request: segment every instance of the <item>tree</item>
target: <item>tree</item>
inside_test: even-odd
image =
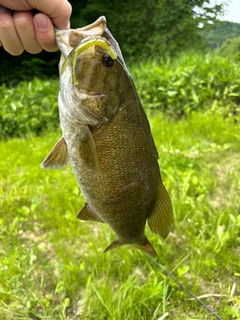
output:
[[[92,0],[85,0],[80,2],[77,0],[70,0],[73,7],[72,27],[80,27],[86,24],[94,21],[101,15],[105,15],[107,19],[109,28],[119,43],[124,55],[130,58],[146,58],[154,56],[170,55],[174,55],[179,52],[188,49],[194,49],[200,47],[202,38],[199,32],[200,26],[204,28],[212,22],[216,20],[216,16],[223,10],[221,5],[210,6],[210,1],[196,0],[134,0],[122,2],[115,0],[106,0],[102,1]]]
[[[231,22],[227,21],[219,21],[213,25],[208,29],[201,32],[205,42],[208,49],[213,49],[220,48],[223,43],[229,39],[240,37],[240,24],[238,23]]]
[[[69,0],[73,8],[73,12],[71,20],[71,28],[77,28],[93,22],[101,15],[105,15],[107,19],[109,28],[120,45],[124,57],[133,61],[137,59],[144,59],[160,57],[167,55],[173,56],[185,50],[194,49],[201,47],[202,41],[202,36],[199,31],[200,24],[205,28],[211,22],[215,21],[217,15],[222,9],[220,5],[210,6],[210,0],[129,0],[122,2],[118,0]],[[57,54],[43,52],[35,56],[25,53],[18,57],[12,57],[0,48],[0,69],[7,70],[0,78],[0,82],[10,81],[12,83],[34,76],[50,77],[57,76],[57,65],[59,58],[59,53]]]

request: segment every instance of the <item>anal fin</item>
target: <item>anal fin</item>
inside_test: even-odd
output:
[[[157,198],[155,203],[154,208],[150,216],[147,220],[150,228],[154,233],[159,234],[162,238],[166,238],[173,226],[173,213],[172,204],[169,196],[162,182],[160,182],[159,185],[157,194]]]
[[[85,203],[84,207],[83,207],[79,213],[78,212],[77,218],[81,220],[85,220],[96,221],[104,223],[105,221],[102,219],[97,215],[93,212],[92,211],[89,206],[88,203]]]

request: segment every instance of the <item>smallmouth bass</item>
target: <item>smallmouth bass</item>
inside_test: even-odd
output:
[[[148,120],[140,101],[135,87],[124,61],[120,48],[107,27],[105,17],[101,17],[93,23],[84,28],[56,31],[56,40],[61,52],[61,57],[59,65],[60,79],[60,89],[58,99],[60,121],[63,137],[58,141],[44,161],[41,167],[53,169],[61,168],[69,162],[72,166],[76,179],[86,202],[77,217],[82,220],[89,220],[107,223],[117,235],[117,239],[107,247],[105,251],[112,249],[124,244],[133,244],[150,255],[155,256],[155,251],[144,233],[146,221],[152,231],[162,237],[166,238],[173,224],[173,217],[171,201],[162,182],[158,162],[158,154],[152,137]]]

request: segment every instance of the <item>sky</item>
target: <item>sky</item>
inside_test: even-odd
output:
[[[220,18],[222,20],[234,22],[240,23],[240,0],[228,0],[228,6],[225,6],[225,12],[224,16]],[[217,1],[218,3],[223,1]]]

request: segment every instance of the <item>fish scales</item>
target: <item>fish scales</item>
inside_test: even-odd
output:
[[[106,21],[104,17],[100,17],[96,22],[86,27],[68,31],[60,31],[56,33],[57,42],[62,53],[60,64],[60,82],[59,105],[60,120],[63,136],[43,162],[42,168],[60,168],[70,162],[82,193],[86,201],[84,206],[78,215],[79,219],[103,222],[108,223],[118,237],[105,251],[109,250],[124,244],[132,244],[152,255],[157,255],[144,233],[145,225],[147,220],[152,231],[165,238],[173,226],[173,217],[171,201],[162,182],[158,161],[158,154],[151,133],[149,123],[138,96],[136,89],[124,62],[119,46],[106,26]]]

